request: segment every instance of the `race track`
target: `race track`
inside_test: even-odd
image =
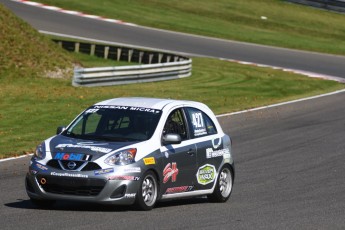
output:
[[[204,198],[198,198],[160,203],[155,209],[149,212],[140,212],[128,207],[112,207],[70,202],[59,202],[51,209],[46,210],[34,208],[29,201],[24,189],[24,178],[29,162],[29,157],[8,161],[0,162],[0,185],[1,189],[0,222],[1,229],[153,229],[326,229],[345,229],[345,185],[344,181],[345,169],[345,92],[276,107],[219,118],[224,129],[233,139],[233,150],[236,166],[236,175],[233,193],[229,201],[223,204],[210,203]],[[57,21],[49,22],[45,15],[56,15],[48,17],[60,17],[54,12],[43,12],[37,10],[31,22],[36,28],[51,23],[50,29],[56,32],[68,33],[68,29],[80,36],[86,36],[87,28],[81,28],[79,32],[70,28],[81,19],[64,17],[72,20],[62,29]],[[344,62],[334,70],[328,66],[310,62],[304,65],[315,72],[338,76],[344,73]],[[98,32],[93,35],[98,39],[124,42],[107,30],[107,26],[116,26],[129,30],[122,26],[103,22],[95,28]],[[320,58],[333,57],[340,62],[344,57],[323,55],[286,50],[295,54],[297,59],[310,54],[316,59]],[[183,40],[179,44],[163,47],[165,49],[190,52],[191,47],[183,47]],[[205,47],[203,42],[211,44],[217,40],[195,37],[201,43],[195,42],[195,46]],[[148,46],[156,44],[148,38],[142,40],[142,46]],[[32,14],[33,7],[25,6],[21,10]],[[225,52],[219,48],[211,51],[222,56]],[[286,60],[287,64],[296,62],[296,59]],[[279,56],[281,49],[272,48]],[[127,34],[129,41],[138,41]],[[258,45],[258,49],[265,48]],[[55,31],[60,29],[65,31]]]
[[[268,109],[220,118],[225,131],[232,134],[233,142],[233,150],[236,162],[236,175],[234,189],[229,202],[222,204],[209,203],[205,198],[198,198],[160,203],[155,209],[149,212],[136,211],[129,207],[112,207],[79,203],[59,202],[50,210],[37,209],[32,206],[24,190],[24,178],[29,162],[29,157],[0,163],[0,184],[1,190],[0,223],[1,229],[83,229],[251,229],[344,229],[345,191],[344,177],[345,173],[345,121],[344,117],[345,105],[345,92],[335,95]]]

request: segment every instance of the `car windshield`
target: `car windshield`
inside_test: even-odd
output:
[[[161,110],[140,107],[120,106],[107,106],[97,105],[89,108],[82,113],[61,135],[81,139],[111,141],[119,142],[128,141],[142,141],[150,139],[155,130],[161,115]]]

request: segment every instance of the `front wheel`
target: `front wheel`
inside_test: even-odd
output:
[[[210,195],[208,197],[210,201],[215,202],[226,202],[229,198],[232,192],[233,178],[232,172],[229,166],[223,166],[218,176],[214,192]]]
[[[138,209],[143,210],[151,210],[154,206],[157,200],[158,190],[157,180],[155,175],[152,171],[148,171],[143,177],[141,181],[141,186],[140,186],[136,195],[136,200],[135,205]]]

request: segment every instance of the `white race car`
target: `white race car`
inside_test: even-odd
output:
[[[234,163],[231,153],[231,141],[229,136],[224,133],[214,114],[206,105],[197,102],[167,99],[145,98],[117,98],[100,102],[88,108],[75,118],[68,127],[59,127],[56,135],[46,140],[39,145],[31,161],[26,179],[26,191],[32,202],[37,205],[51,205],[58,200],[74,200],[109,204],[128,205],[135,204],[139,209],[146,210],[152,209],[158,200],[207,195],[211,201],[220,202],[226,202],[231,194],[234,178]]]

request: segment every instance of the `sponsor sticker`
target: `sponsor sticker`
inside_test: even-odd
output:
[[[106,169],[96,170],[94,171],[94,175],[100,175],[114,172],[114,169],[112,168],[108,168]]]
[[[154,157],[150,157],[148,158],[143,158],[144,164],[147,165],[153,165],[157,162],[155,162],[155,158]]]
[[[198,170],[197,175],[196,173],[198,183],[204,185],[211,183],[215,180],[216,172],[216,170],[214,166],[209,164],[208,164],[201,166]]]
[[[135,181],[139,181],[140,179],[141,178],[137,176],[121,175],[112,175],[114,176],[110,176],[109,175],[108,180],[124,180]]]
[[[83,145],[67,144],[60,144],[55,147],[56,148],[80,148],[89,149],[96,152],[108,153],[112,151],[112,149],[101,147],[89,145]]]
[[[36,162],[36,167],[42,170],[43,171],[45,171],[49,169],[45,166],[41,164],[37,163]]]
[[[125,194],[125,196],[123,197],[128,198],[135,198],[136,194],[137,193],[128,193],[130,194]]]
[[[175,182],[176,181],[179,170],[178,170],[176,162],[171,163],[173,164],[169,163],[165,166],[165,167],[163,171],[163,174],[164,178],[163,179],[163,183],[167,183],[171,177],[171,182]]]
[[[67,160],[82,161],[84,156],[85,156],[84,154],[70,153],[61,153],[59,152],[55,154],[54,159],[61,160]]]
[[[207,148],[206,151],[206,158],[213,158],[223,156],[225,160],[227,156],[229,159],[230,157],[230,152],[228,148],[218,150],[214,150],[211,148]]]
[[[132,167],[130,168],[125,168],[124,167],[123,172],[128,173],[140,173],[141,172],[141,168],[139,167]]]
[[[88,175],[80,174],[76,174],[66,173],[68,172],[63,173],[51,172],[50,176],[51,175],[56,176],[67,177],[71,177],[84,178],[88,178]]]
[[[195,186],[179,186],[181,187],[176,187],[168,188],[165,193],[166,194],[179,193],[183,192],[187,192],[191,191],[194,187]]]

